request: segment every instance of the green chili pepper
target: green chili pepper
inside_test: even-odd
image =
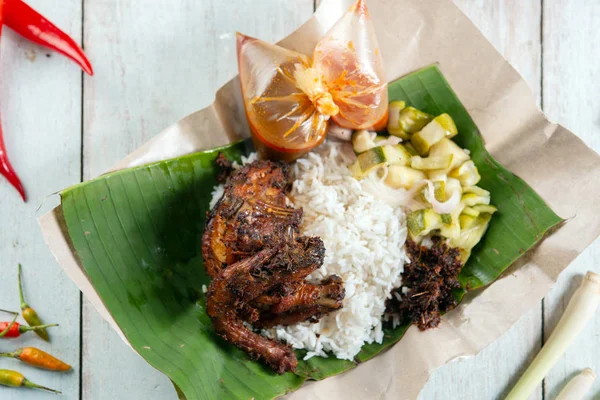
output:
[[[12,387],[25,387],[41,389],[55,393],[60,394],[61,392],[50,388],[38,385],[30,381],[24,377],[24,375],[19,372],[11,370],[0,370],[0,385]]]
[[[43,324],[36,311],[32,308],[25,302],[23,292],[21,278],[21,263],[18,266],[18,281],[20,298],[21,304],[21,308],[23,317],[28,324],[32,327],[41,326]],[[34,331],[39,337],[48,342],[50,338],[46,329],[39,329]]]

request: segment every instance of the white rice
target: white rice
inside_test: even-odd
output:
[[[352,360],[365,343],[381,343],[383,339],[382,318],[385,308],[385,302],[393,288],[400,286],[400,274],[407,259],[404,247],[407,234],[405,216],[402,208],[373,196],[373,179],[358,181],[352,177],[348,167],[351,161],[344,149],[344,144],[328,142],[293,164],[294,181],[291,196],[295,206],[304,208],[303,234],[320,237],[325,244],[326,252],[323,266],[308,277],[312,280],[320,280],[332,274],[338,275],[343,279],[346,293],[342,309],[324,317],[317,323],[301,323],[293,326],[273,328],[262,332],[267,336],[279,339],[291,344],[295,348],[308,350],[305,360],[316,355],[326,357],[329,351],[339,358]],[[223,193],[222,187],[216,187],[211,207]]]

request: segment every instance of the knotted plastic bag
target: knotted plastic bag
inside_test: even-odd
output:
[[[241,86],[247,117],[257,149],[264,155],[271,158],[280,158],[290,161],[302,155],[322,142],[326,135],[331,119],[343,128],[380,130],[385,127],[387,120],[387,86],[380,53],[369,13],[363,0],[358,0],[336,23],[316,45],[312,60],[305,55],[253,38],[237,33],[237,49]]]

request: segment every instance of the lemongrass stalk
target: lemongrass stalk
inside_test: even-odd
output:
[[[560,393],[556,399],[557,400],[582,400],[587,393],[590,389],[596,377],[594,373],[590,368],[586,368],[579,374],[569,381],[568,383]]]
[[[586,274],[580,287],[576,290],[558,324],[545,344],[531,364],[508,395],[505,400],[526,400],[544,378],[548,372],[556,363],[594,315],[600,302],[600,275],[590,271]]]

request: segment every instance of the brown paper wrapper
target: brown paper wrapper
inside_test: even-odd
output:
[[[413,327],[392,349],[347,373],[318,382],[310,382],[294,393],[287,395],[287,399],[303,399],[416,398],[434,369],[457,358],[473,356],[504,333],[548,292],[562,270],[600,234],[600,216],[594,204],[600,196],[600,157],[564,127],[550,122],[536,106],[532,92],[521,77],[482,35],[464,14],[448,0],[368,0],[368,6],[374,22],[389,81],[433,63],[438,63],[448,81],[480,129],[488,149],[498,161],[525,180],[549,205],[557,214],[568,220],[564,225],[521,259],[502,277],[485,289],[470,294],[458,308],[444,316],[438,329],[420,332]],[[248,135],[248,128],[239,91],[239,81],[235,77],[217,92],[214,104],[183,119],[171,126],[117,164],[112,170],[141,165],[223,145]],[[59,206],[39,219],[44,238],[60,265],[101,314],[126,341],[124,336],[92,286],[71,246]],[[307,23],[279,43],[283,46],[310,55],[316,42],[351,4],[351,0],[324,3]]]

